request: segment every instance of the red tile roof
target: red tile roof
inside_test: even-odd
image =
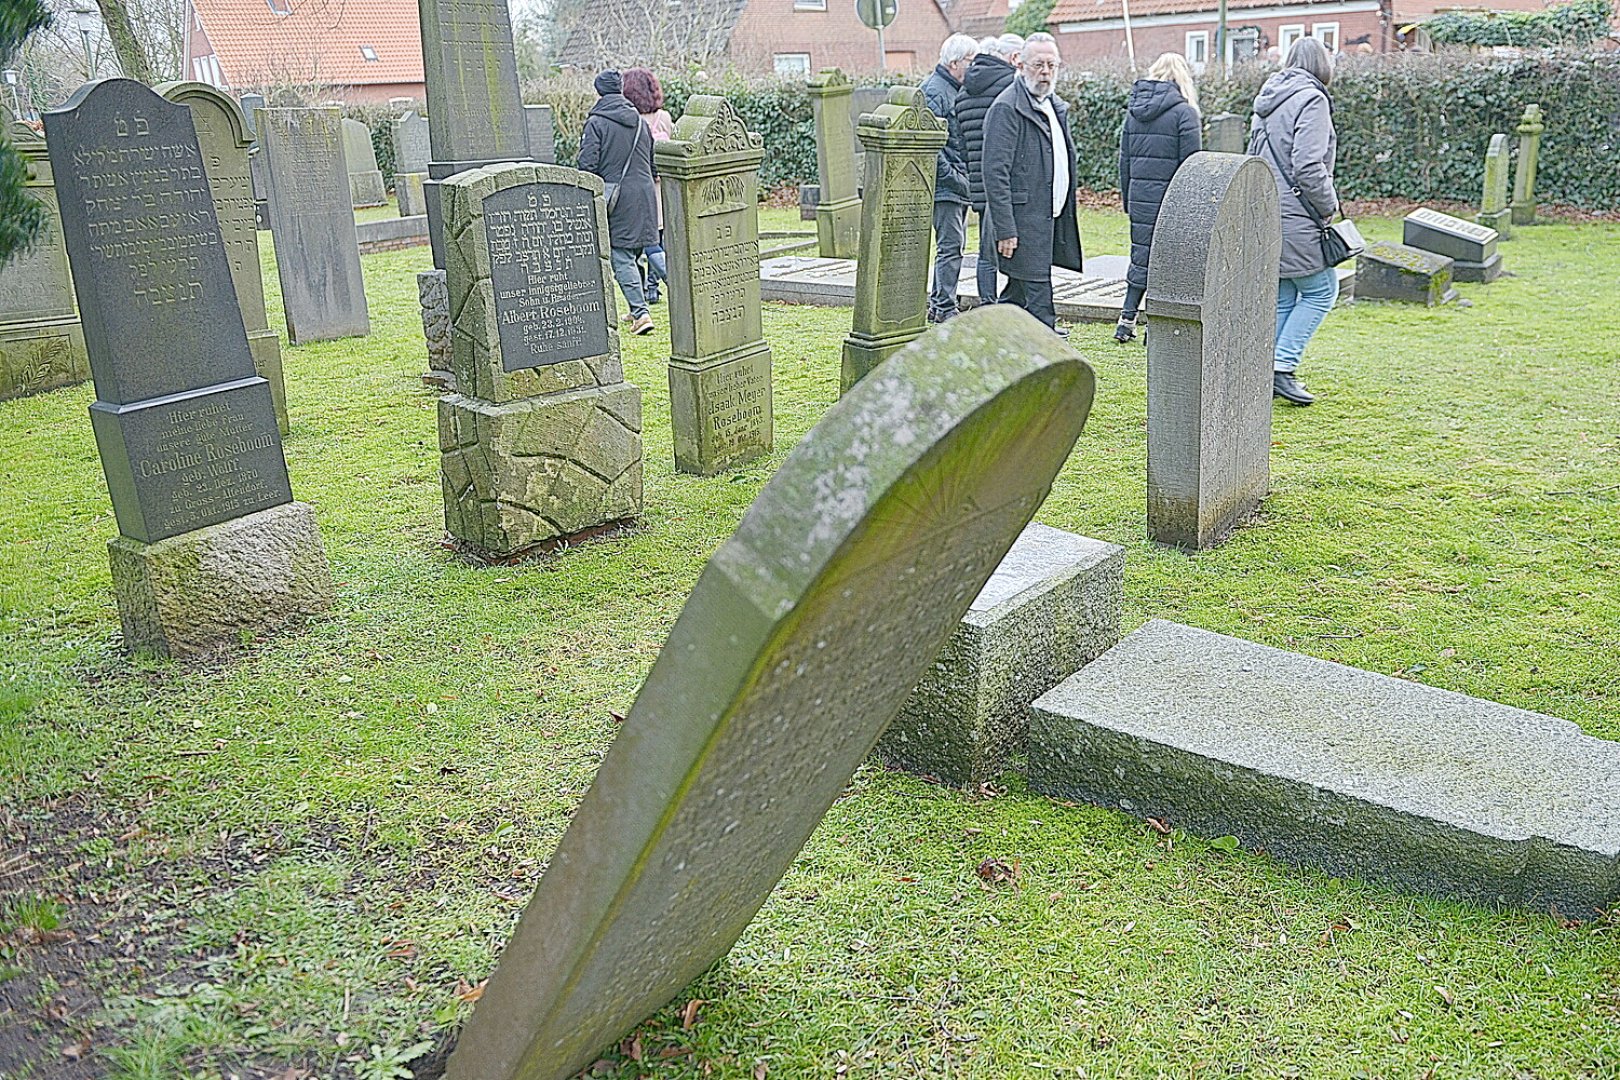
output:
[[[308,82],[354,86],[385,83],[421,83],[425,81],[417,0],[191,0],[229,85],[242,88],[285,82]],[[378,59],[368,61],[362,47],[371,49]]]
[[[1122,0],[1057,0],[1048,19],[1049,25],[1071,22],[1084,22],[1121,18],[1124,14]],[[1185,14],[1216,11],[1216,0],[1130,0],[1130,13],[1132,18],[1168,14]],[[1241,10],[1247,8],[1276,6],[1278,0],[1229,0],[1229,10]],[[1299,6],[1306,7],[1312,2],[1331,2],[1331,0],[1299,0]]]

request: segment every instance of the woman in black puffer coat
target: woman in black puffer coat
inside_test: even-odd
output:
[[[1154,231],[1166,189],[1182,161],[1201,149],[1201,124],[1197,93],[1190,68],[1181,54],[1168,53],[1158,57],[1145,78],[1133,84],[1121,137],[1119,167],[1121,196],[1130,219],[1131,252],[1127,280],[1127,291],[1115,335],[1116,341],[1127,342],[1134,339],[1137,315],[1148,280],[1149,255]]]

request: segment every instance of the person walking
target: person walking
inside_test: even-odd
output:
[[[652,137],[635,106],[624,96],[622,74],[615,69],[599,73],[593,85],[600,96],[587,115],[581,138],[577,167],[602,178],[608,192],[608,217],[612,271],[629,308],[630,331],[640,336],[655,329],[643,293],[638,260],[645,249],[658,243],[657,207],[652,167]]]
[[[962,78],[962,86],[956,101],[955,112],[961,135],[968,186],[968,200],[979,220],[978,255],[976,261],[977,294],[982,304],[994,303],[997,292],[997,255],[993,230],[987,226],[982,166],[985,118],[992,103],[1017,77],[1015,64],[1024,43],[1019,35],[1008,34],[998,37],[989,37],[979,42],[978,51]]]
[[[1316,399],[1298,379],[1297,373],[1305,348],[1337,300],[1339,289],[1336,269],[1325,262],[1321,242],[1323,225],[1340,210],[1333,179],[1337,141],[1327,89],[1333,77],[1333,62],[1323,44],[1308,36],[1291,46],[1282,70],[1267,78],[1255,100],[1248,153],[1268,162],[1277,180],[1281,210],[1282,236],[1274,354],[1274,395],[1293,405],[1308,406]]]
[[[1151,65],[1146,78],[1134,82],[1120,139],[1119,176],[1121,197],[1130,220],[1130,263],[1126,275],[1127,289],[1114,338],[1121,344],[1135,339],[1138,312],[1147,286],[1149,258],[1154,231],[1168,184],[1183,161],[1201,149],[1201,124],[1198,95],[1190,66],[1181,54],[1165,53]]]
[[[936,250],[933,287],[929,296],[928,322],[941,323],[958,314],[956,299],[966,232],[966,214],[969,195],[961,132],[956,116],[956,102],[965,72],[977,52],[977,42],[965,34],[952,34],[942,44],[938,65],[921,86],[929,109],[946,122],[949,134],[946,145],[937,154],[933,220]]]
[[[1047,33],[1028,36],[1018,64],[1019,77],[992,103],[984,125],[983,174],[989,220],[996,239],[1001,272],[1010,279],[999,300],[1015,304],[1055,330],[1056,318],[1051,276],[1054,265],[1079,272],[1082,268],[1075,188],[1076,153],[1068,127],[1068,107],[1053,91],[1062,59],[1055,39]]]
[[[656,75],[648,68],[638,67],[625,70],[623,74],[623,93],[642,117],[654,141],[673,139],[674,123],[670,114],[664,107],[664,95]],[[659,283],[668,281],[666,256],[662,243],[664,223],[661,195],[655,176],[654,191],[659,235],[658,242],[645,250],[647,266],[644,276],[646,299],[649,304],[659,304]]]

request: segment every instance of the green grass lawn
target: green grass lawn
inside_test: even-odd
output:
[[[104,547],[116,530],[88,421],[89,385],[0,406],[0,1076],[15,1077],[394,1077],[465,1014],[706,558],[728,534],[775,466],[834,400],[847,310],[766,305],[764,325],[774,351],[777,444],[772,458],[711,480],[673,475],[666,377],[668,330],[624,341],[627,373],[645,394],[646,511],[635,533],[517,568],[475,568],[442,551],[434,395],[416,380],[424,364],[413,274],[429,262],[422,247],[365,258],[372,336],[286,350],[292,486],[317,512],[339,588],[331,616],[219,662],[185,666],[122,657]],[[1010,774],[1000,794],[970,797],[868,765],[859,772],[738,945],[599,1070],[622,1078],[911,1076],[1551,1078],[1620,1076],[1620,918],[1573,926],[1545,913],[1489,911],[1396,893],[1155,832],[1120,814],[1040,799]],[[1302,368],[1319,404],[1275,412],[1273,490],[1261,517],[1218,550],[1192,558],[1145,542],[1144,352],[1086,324],[1071,339],[1098,370],[1097,407],[1039,520],[1127,547],[1126,629],[1158,616],[1559,716],[1620,739],[1620,308],[1620,225],[1549,226],[1523,231],[1502,249],[1514,278],[1460,289],[1472,307],[1353,306],[1330,317]],[[1123,251],[1121,216],[1084,215],[1089,251]],[[1016,882],[986,887],[974,870],[987,857],[1018,867]],[[272,323],[280,327],[279,295],[266,251]],[[1369,236],[1396,238],[1398,222],[1370,221]],[[679,1014],[687,999],[704,1001],[689,1029]]]

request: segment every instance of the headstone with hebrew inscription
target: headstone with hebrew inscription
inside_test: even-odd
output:
[[[191,110],[230,270],[256,370],[270,385],[280,432],[285,436],[289,429],[279,335],[268,326],[249,166],[250,137],[240,110],[233,100],[207,84],[196,82],[170,82],[154,88],[167,99],[187,106]]]
[[[1516,131],[1519,136],[1518,156],[1516,166],[1514,196],[1511,206],[1511,224],[1518,226],[1535,225],[1537,203],[1535,189],[1539,160],[1539,147],[1544,128],[1539,104],[1529,104],[1525,109]]]
[[[1508,194],[1510,167],[1508,137],[1503,133],[1492,134],[1485,158],[1484,180],[1480,212],[1475,219],[1476,223],[1497,231],[1499,241],[1511,238],[1511,211]]]
[[[265,158],[273,237],[289,340],[293,344],[369,334],[370,324],[342,143],[340,114],[337,108],[260,109],[256,125]]]
[[[96,392],[90,415],[120,534],[108,547],[126,645],[174,656],[188,655],[323,609],[331,602],[330,575],[311,507],[292,500],[269,384],[255,372],[191,111],[132,80],[112,79],[83,86],[62,108],[46,113],[47,140],[62,199],[63,234],[74,272]]]
[[[258,140],[256,125],[256,112],[267,106],[267,101],[263,95],[256,93],[248,93],[241,96],[239,103],[248,134],[253,143],[249,151],[249,170],[254,201],[256,229],[266,232],[270,228],[268,206],[267,184],[264,174],[264,155]]]
[[[524,112],[531,159],[540,163],[556,163],[554,112],[552,106],[544,104],[524,105]]]
[[[18,151],[26,169],[25,196],[43,205],[47,213],[45,229],[29,248],[17,253],[0,268],[0,401],[85,381],[90,374],[68,258],[62,241],[60,212],[50,162],[44,141],[31,127],[14,120],[10,112],[0,106],[0,135]]]
[[[838,68],[826,68],[807,82],[812,101],[819,185],[816,217],[820,256],[828,258],[852,258],[856,256],[861,225],[861,204],[858,192],[854,150],[854,123],[850,115],[849,102],[854,87]]]
[[[866,149],[864,191],[853,326],[842,351],[841,390],[845,391],[926,329],[936,159],[947,138],[946,124],[929,109],[921,90],[909,87],[892,87],[888,102],[862,117],[857,132]]]
[[[831,408],[784,462],[702,573],[490,979],[448,1064],[448,1080],[564,1080],[721,958],[745,929],[1039,506],[1074,446],[1090,409],[1094,377],[1079,355],[1022,311],[998,305],[955,319],[893,358]]]
[[[722,97],[699,95],[691,99],[670,140],[656,144],[655,161],[663,188],[664,242],[669,268],[669,311],[672,351],[669,373],[675,463],[679,471],[708,475],[771,451],[773,440],[771,356],[761,326],[758,224],[758,168],[764,156],[762,137],[749,131],[731,104]]]
[[[363,123],[350,117],[341,121],[343,148],[352,206],[358,209],[386,204],[386,189],[383,176],[377,165],[370,129]]]
[[[1257,158],[1201,152],[1184,161],[1167,189],[1153,239],[1145,307],[1152,321],[1147,354],[1148,532],[1155,541],[1195,552],[1217,545],[1258,508],[1269,489],[1275,294],[1281,247],[1280,219],[1275,184],[1268,166]]]
[[[424,189],[430,155],[428,120],[413,109],[391,122],[391,134],[394,156],[394,178],[397,203],[401,216],[415,216],[426,213]]]
[[[1478,283],[1491,283],[1502,274],[1502,257],[1497,250],[1498,235],[1494,229],[1425,207],[1409,213],[1403,220],[1403,244],[1449,257],[1454,260],[1453,280]]]
[[[443,182],[452,355],[457,391],[439,400],[441,474],[448,531],[468,553],[486,559],[509,559],[628,521],[640,513],[642,498],[641,390],[625,381],[620,358],[602,181],[590,174],[557,166],[507,163],[468,171]]]

